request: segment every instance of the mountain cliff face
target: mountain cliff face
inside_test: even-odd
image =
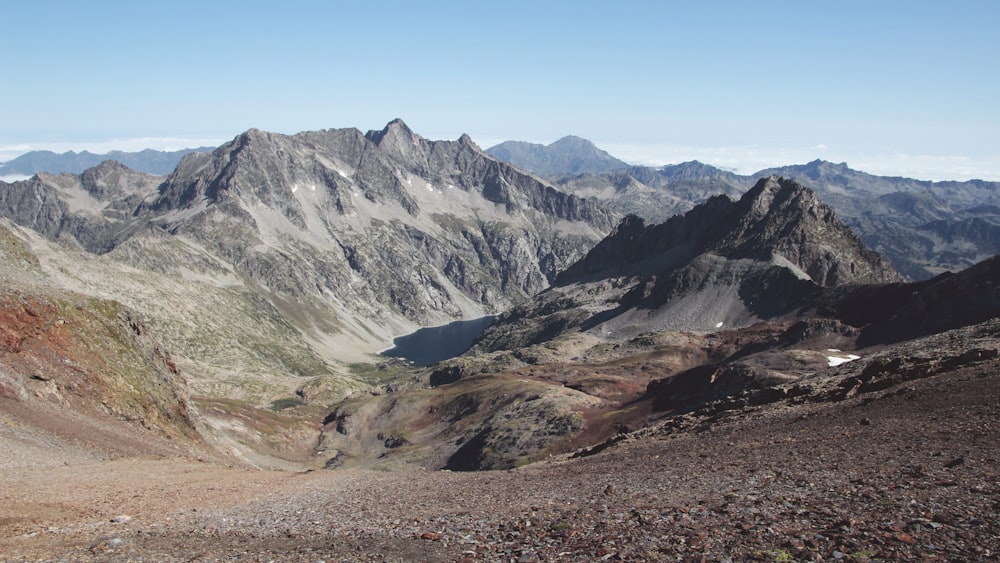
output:
[[[517,167],[545,177],[557,177],[587,173],[599,174],[628,167],[628,164],[600,149],[588,140],[574,136],[566,136],[548,145],[514,141],[508,141],[486,149],[486,153],[502,161],[508,162]]]
[[[559,275],[555,287],[508,314],[485,333],[476,350],[509,349],[534,344],[570,330],[583,330],[619,338],[662,329],[705,331],[779,317],[808,302],[821,288],[855,284],[889,283],[901,279],[888,261],[869,249],[808,189],[794,181],[773,177],[762,179],[737,202],[719,195],[683,215],[649,227],[638,217],[628,217],[584,258]]]

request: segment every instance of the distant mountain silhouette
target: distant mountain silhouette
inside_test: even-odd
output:
[[[31,176],[39,172],[47,172],[52,174],[67,173],[79,174],[107,160],[114,160],[125,165],[133,170],[153,175],[164,176],[172,172],[182,158],[191,152],[210,152],[214,147],[185,148],[177,151],[161,151],[150,149],[134,152],[112,151],[105,154],[94,154],[87,151],[78,152],[70,151],[60,154],[50,151],[31,151],[5,163],[0,168],[0,176],[24,175]]]
[[[548,145],[516,141],[508,141],[486,149],[487,154],[525,170],[546,177],[557,177],[567,175],[590,173],[601,173],[628,167],[629,165],[600,149],[589,140],[574,136],[566,136]]]

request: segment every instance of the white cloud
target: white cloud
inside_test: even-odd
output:
[[[13,182],[25,180],[31,177],[30,176],[18,174],[12,175],[4,175],[0,176],[0,182],[12,183]]]

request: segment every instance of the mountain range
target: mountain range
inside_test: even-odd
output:
[[[107,160],[114,160],[138,172],[163,176],[171,173],[184,156],[193,152],[210,152],[214,147],[185,148],[177,151],[162,151],[147,149],[136,152],[112,151],[102,154],[96,154],[85,151],[78,152],[68,151],[61,154],[46,150],[30,151],[0,165],[0,177],[17,176],[31,176],[40,172],[55,174],[66,173],[79,174]]]
[[[1000,251],[1000,183],[977,180],[933,182],[905,178],[876,176],[851,169],[846,165],[817,160],[805,164],[766,169],[750,175],[740,175],[695,161],[660,167],[613,165],[590,141],[576,140],[574,144],[530,145],[531,151],[500,150],[518,143],[507,142],[487,150],[493,156],[546,177],[564,191],[586,197],[593,197],[623,214],[634,214],[652,222],[662,222],[720,193],[736,196],[748,190],[760,179],[775,175],[797,180],[809,186],[871,247],[889,258],[906,279],[926,279],[943,272],[964,269]]]
[[[29,179],[0,185],[5,366],[0,395],[17,404],[23,424],[56,433],[37,409],[56,409],[60,421],[82,417],[101,436],[117,436],[132,423],[143,429],[143,451],[160,452],[166,439],[261,467],[415,467],[458,470],[502,469],[598,444],[624,429],[641,427],[654,418],[824,375],[833,362],[868,355],[868,350],[975,324],[997,316],[996,258],[987,258],[997,196],[991,182],[929,183],[872,176],[820,161],[745,178],[696,162],[660,168],[628,167],[609,172],[578,173],[589,158],[617,167],[578,138],[554,143],[567,156],[551,169],[576,167],[577,173],[548,180],[489,155],[464,135],[455,141],[430,141],[396,119],[378,130],[334,129],[283,135],[252,129],[209,152],[190,152],[167,177],[144,174],[111,160],[77,174],[38,173]],[[473,318],[480,329],[498,317],[463,355],[425,367],[378,355],[401,334]],[[927,277],[936,270],[969,262],[961,272]],[[895,250],[883,257],[867,240]],[[901,260],[900,253],[916,247],[924,253]]]
[[[209,153],[189,153],[167,178],[145,175],[110,160],[79,175],[40,173],[28,180],[0,185],[0,215],[39,236],[41,267],[67,288],[119,301],[147,314],[200,394],[226,393],[254,401],[287,396],[313,377],[347,393],[359,386],[347,368],[390,346],[394,337],[424,326],[498,313],[538,292],[612,228],[617,216],[592,201],[567,194],[483,153],[466,135],[456,141],[427,141],[396,119],[380,131],[330,130],[287,136],[250,130]]]
[[[774,174],[808,183],[869,246],[888,256],[905,278],[913,280],[926,279],[942,272],[965,268],[1000,251],[1000,204],[997,200],[998,183],[975,180],[960,182],[930,182],[903,178],[877,176],[850,169],[847,165],[816,160],[807,164],[768,169],[744,176],[694,161],[661,167],[630,166],[583,138],[568,136],[546,145],[509,140],[485,150],[490,156],[547,179],[562,191],[600,200],[604,205],[622,214],[634,214],[656,223],[683,212],[719,193],[737,196],[747,190],[759,179]],[[115,160],[136,171],[160,176],[171,174],[182,157],[192,152],[211,152],[211,147],[168,152],[148,150],[137,152],[112,151],[106,154],[36,151],[25,154],[0,166],[0,176],[71,173],[80,174],[106,160]]]
[[[396,119],[377,130],[335,129],[284,135],[251,129],[209,152],[188,153],[167,176],[144,174],[111,159],[77,174],[38,172],[28,180],[0,184],[0,452],[0,560],[233,560],[254,556],[276,560],[922,560],[983,560],[1000,550],[996,500],[1000,315],[1000,255],[926,278],[933,271],[987,254],[996,208],[994,183],[938,183],[876,177],[820,161],[745,178],[698,163],[543,178],[491,156],[465,136],[453,141],[428,141]],[[425,366],[377,353],[416,329],[441,339],[459,327],[474,327],[466,352]],[[894,251],[886,257],[865,243],[873,240]]]

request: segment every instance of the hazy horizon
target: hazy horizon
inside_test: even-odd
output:
[[[846,155],[826,154],[825,148],[794,150],[753,146],[739,147],[691,147],[600,143],[590,140],[613,156],[632,165],[659,167],[696,160],[738,174],[749,175],[768,168],[807,163],[817,159],[837,163],[845,162],[852,169],[880,176],[899,176],[928,181],[971,180],[1000,181],[1000,174],[990,177],[990,162],[977,162],[972,159],[958,157],[897,154],[885,155],[856,155],[852,158],[838,158]],[[185,138],[175,137],[159,139],[148,137],[131,139],[115,139],[91,142],[41,143],[10,147],[0,146],[0,180],[23,179],[21,175],[3,176],[2,164],[29,152],[46,150],[59,154],[85,151],[96,154],[106,154],[113,151],[138,152],[147,149],[166,151],[219,146],[233,139]],[[547,145],[558,139],[538,141],[518,139],[487,139],[486,143],[472,139],[484,150],[505,141],[521,141]]]

